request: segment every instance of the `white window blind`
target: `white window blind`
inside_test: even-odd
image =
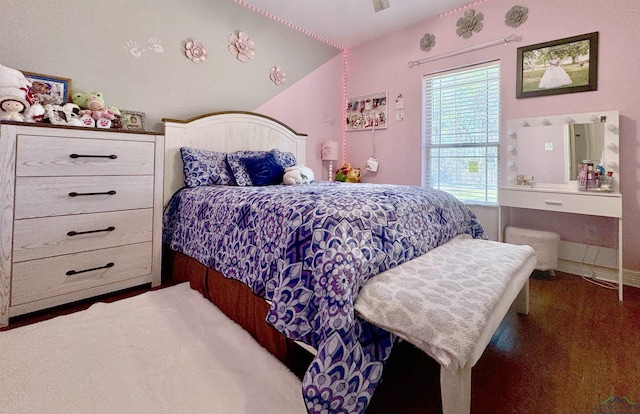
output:
[[[424,76],[423,83],[424,117],[423,126],[424,160],[423,165],[424,185],[449,192],[465,203],[474,204],[496,204],[499,172],[500,104],[500,69],[498,61],[461,69]]]

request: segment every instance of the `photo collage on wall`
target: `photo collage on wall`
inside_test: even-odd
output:
[[[346,130],[349,131],[387,128],[387,92],[383,92],[357,97],[347,99],[346,115]]]

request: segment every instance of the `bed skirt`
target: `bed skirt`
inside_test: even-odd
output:
[[[173,251],[165,245],[163,249],[163,284],[171,284],[189,282],[192,289],[197,290],[217,307],[226,315],[245,330],[264,348],[272,354],[301,378],[310,362],[312,357],[292,340],[287,338],[265,321],[269,306],[266,301],[253,293],[249,287],[237,280],[226,278],[220,273],[181,253]]]

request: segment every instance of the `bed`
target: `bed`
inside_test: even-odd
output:
[[[292,341],[303,344],[315,354],[304,375],[302,392],[308,412],[364,412],[381,377],[384,364],[399,337],[417,344],[441,363],[441,384],[444,413],[469,413],[471,367],[477,362],[502,318],[517,297],[520,311],[528,312],[528,277],[536,263],[531,248],[488,242],[481,225],[468,208],[447,193],[410,186],[318,182],[299,186],[263,185],[263,165],[306,163],[306,136],[267,116],[244,112],[222,112],[186,120],[165,120],[165,156],[163,240],[167,248],[164,270],[176,281],[188,281],[283,362],[291,362]],[[469,303],[468,296],[476,297],[477,310],[462,310],[482,317],[471,327],[463,316],[453,331],[462,331],[465,342],[460,358],[442,351],[437,339],[446,347],[452,337],[437,334],[422,342],[425,330],[441,329],[410,323],[407,331],[397,310],[418,299],[393,290],[400,284],[417,283],[410,294],[444,288],[438,298]],[[425,283],[420,277],[444,263],[461,254],[470,260],[447,279]],[[476,264],[492,271],[487,280],[493,281],[495,273],[503,274],[498,287],[487,288],[485,281],[475,290],[459,290],[471,282],[453,281],[469,274],[487,276],[487,272],[470,271]],[[442,319],[440,311],[450,312],[455,306],[442,306],[435,297],[420,312],[436,311],[431,319]],[[380,313],[391,296],[408,298]],[[210,166],[219,164],[221,155],[226,153],[227,169]],[[486,252],[484,261],[468,263],[480,251]],[[401,279],[411,274],[420,276],[413,281]],[[440,324],[443,331],[452,328],[445,323]]]

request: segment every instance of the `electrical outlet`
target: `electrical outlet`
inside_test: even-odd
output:
[[[585,232],[585,236],[590,239],[595,239],[597,236],[597,231],[596,227],[591,226],[587,226],[584,228]]]

